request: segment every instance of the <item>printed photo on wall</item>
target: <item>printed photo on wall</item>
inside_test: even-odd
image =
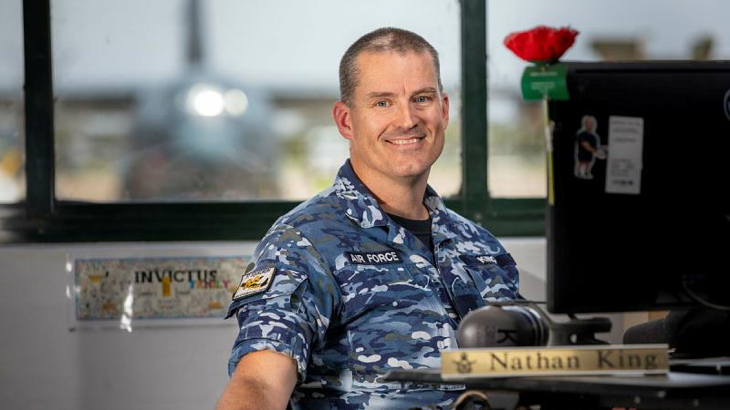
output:
[[[596,160],[605,160],[607,155],[607,147],[601,145],[601,138],[597,133],[598,123],[595,117],[591,115],[584,115],[581,120],[581,128],[577,131],[575,143],[575,164],[574,173],[577,178],[582,179],[593,179],[592,170]]]

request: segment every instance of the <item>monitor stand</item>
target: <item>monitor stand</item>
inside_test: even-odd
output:
[[[595,337],[595,333],[602,333],[611,331],[612,323],[608,318],[604,317],[581,319],[572,314],[568,314],[570,320],[566,322],[554,322],[546,315],[551,334],[548,345],[553,346],[609,344],[607,342],[600,340]]]

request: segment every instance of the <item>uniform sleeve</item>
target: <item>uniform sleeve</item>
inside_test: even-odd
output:
[[[488,282],[489,291],[485,296],[486,299],[496,301],[513,300],[519,298],[519,272],[515,260],[508,251],[494,235],[483,229],[483,241],[489,250],[497,251],[495,255],[496,264],[489,267],[489,272],[490,276]]]
[[[489,278],[487,282],[489,290],[485,295],[485,299],[498,301],[511,300],[519,298],[519,273],[514,259],[508,251],[495,236],[485,229],[480,227],[481,235],[481,241],[491,255],[493,255],[497,263],[489,266]]]
[[[299,381],[304,381],[311,350],[323,344],[325,334],[339,304],[339,292],[326,264],[314,247],[297,229],[285,225],[271,230],[257,248],[255,255],[255,269],[275,268],[271,285],[266,291],[234,300],[229,307],[227,317],[236,316],[239,327],[239,333],[234,343],[228,366],[229,376],[233,373],[240,359],[248,353],[267,349],[282,353],[296,360]]]
[[[518,299],[522,298],[519,292],[519,273],[515,261],[509,253],[507,253],[497,257],[497,262],[503,272],[500,278],[505,287],[504,291],[502,292],[502,296],[512,299]]]

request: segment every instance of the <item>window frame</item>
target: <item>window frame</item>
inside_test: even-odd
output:
[[[128,241],[216,241],[260,239],[277,218],[296,206],[299,202],[277,201],[228,202],[189,202],[99,203],[57,200],[55,196],[54,125],[54,105],[52,67],[50,0],[23,0],[25,75],[26,198],[23,203],[0,205],[0,242],[87,242]],[[462,60],[462,184],[459,196],[445,199],[447,206],[482,225],[498,236],[543,236],[545,232],[545,198],[514,199],[510,198],[491,198],[487,183],[488,137],[487,129],[486,0],[460,0]]]

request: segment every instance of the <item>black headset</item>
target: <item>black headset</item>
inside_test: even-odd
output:
[[[611,328],[611,321],[607,318],[598,318],[580,319],[571,314],[567,322],[555,322],[537,305],[544,302],[536,302],[525,300],[513,300],[501,302],[492,302],[488,305],[472,311],[465,316],[458,328],[457,335],[457,341],[459,348],[504,347],[519,346],[550,346],[600,344],[608,344],[606,342],[596,339],[593,333],[608,332]]]

